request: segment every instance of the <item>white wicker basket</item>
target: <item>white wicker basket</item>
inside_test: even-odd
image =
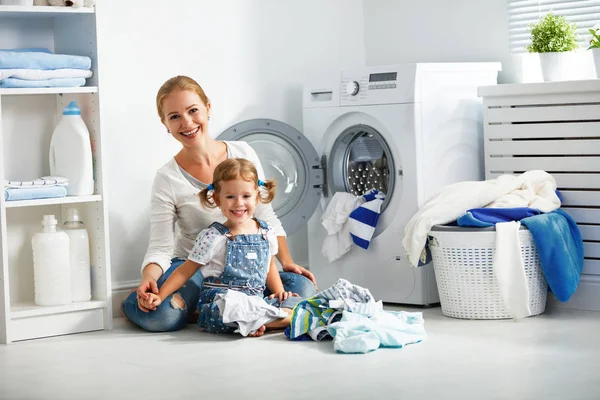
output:
[[[511,318],[503,303],[492,265],[495,248],[495,228],[471,228],[435,226],[429,234],[429,242],[443,314],[450,317],[469,319],[502,319]],[[519,234],[521,249],[530,295],[530,309],[533,315],[541,314],[545,310],[547,294],[547,283],[542,272],[538,255],[531,234],[525,227],[521,227]]]

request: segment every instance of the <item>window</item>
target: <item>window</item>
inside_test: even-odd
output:
[[[551,11],[555,15],[562,15],[570,22],[577,24],[577,32],[579,36],[579,47],[586,48],[590,36],[588,30],[597,24],[600,24],[600,0],[507,0],[508,4],[508,21],[509,27],[510,49],[511,53],[521,53],[526,51],[525,47],[530,43],[529,36],[528,26],[536,22],[543,16]]]

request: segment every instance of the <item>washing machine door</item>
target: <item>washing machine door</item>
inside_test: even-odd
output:
[[[294,128],[280,121],[268,119],[253,119],[244,121],[232,126],[219,135],[218,140],[244,140],[256,151],[264,170],[266,179],[274,179],[277,185],[275,198],[271,204],[283,227],[288,235],[292,234],[306,223],[317,207],[321,195],[324,178],[320,158],[312,145],[304,135]]]

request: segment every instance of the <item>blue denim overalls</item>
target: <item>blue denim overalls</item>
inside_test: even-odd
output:
[[[226,257],[224,265],[224,271],[220,277],[209,277],[204,280],[198,304],[199,316],[198,325],[207,331],[216,333],[229,332],[234,332],[237,328],[236,324],[224,324],[218,307],[214,302],[215,296],[219,293],[225,293],[227,289],[237,290],[252,296],[262,296],[265,289],[266,279],[270,264],[269,249],[269,243],[267,237],[268,226],[266,222],[256,219],[259,224],[261,233],[255,234],[243,234],[232,236],[228,228],[217,222],[210,225],[227,237]]]

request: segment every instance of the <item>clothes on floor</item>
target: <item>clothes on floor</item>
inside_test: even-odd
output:
[[[384,311],[381,301],[375,301],[369,290],[353,284],[341,278],[337,283],[311,298],[302,301],[293,309],[290,327],[286,331],[286,336],[292,340],[311,340],[318,341],[333,337],[334,349],[339,352],[348,353],[365,353],[381,347],[402,347],[407,344],[420,342],[426,338],[422,313],[392,312]]]

